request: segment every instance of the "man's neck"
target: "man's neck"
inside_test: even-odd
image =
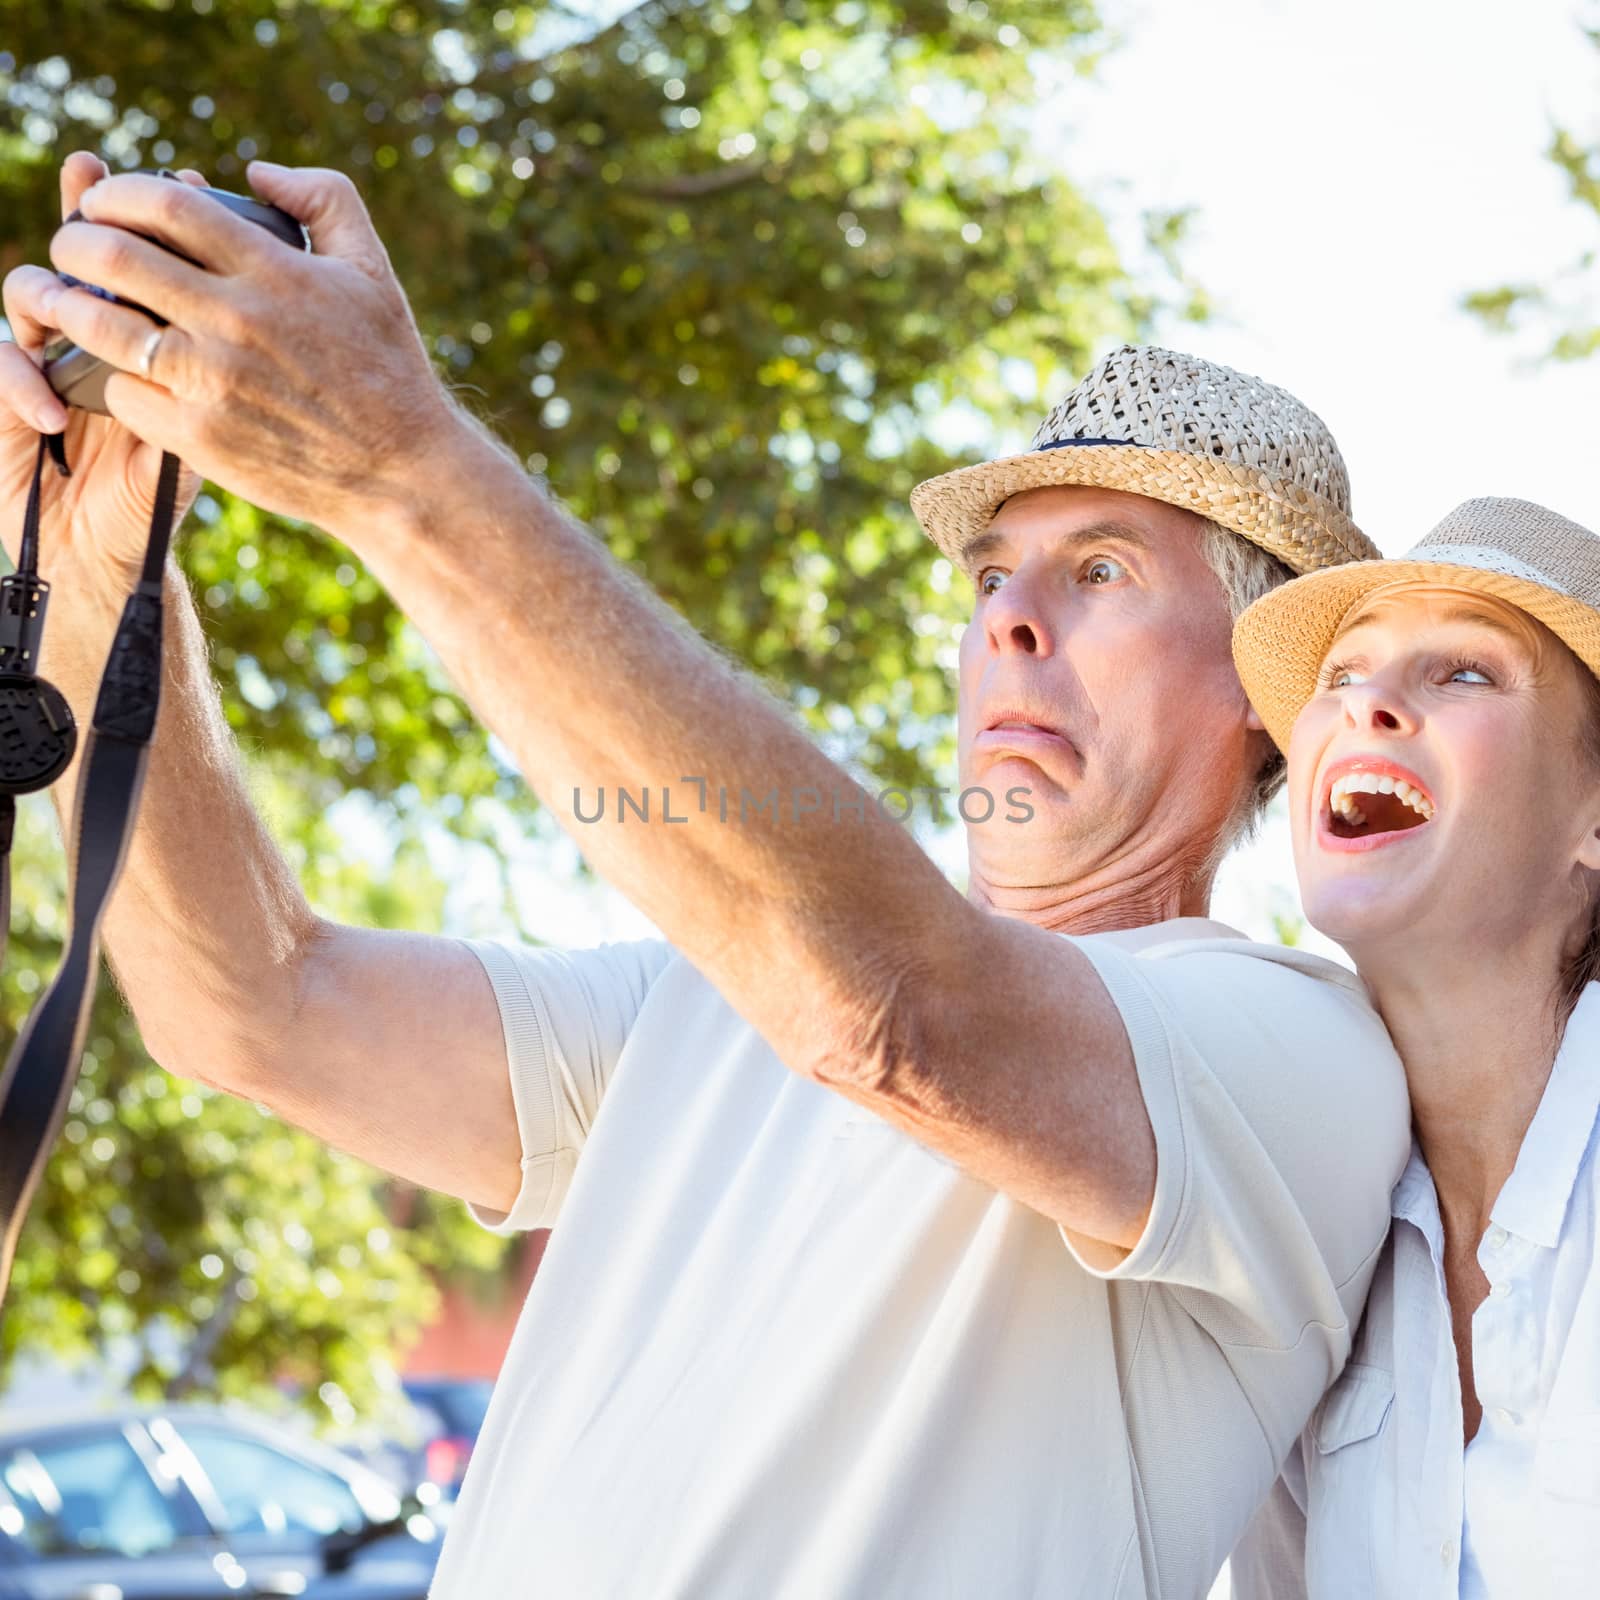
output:
[[[1542,1096],[1560,1042],[1554,998],[1555,953],[1543,947],[1471,953],[1441,960],[1437,941],[1431,941],[1430,960],[1357,958],[1360,967],[1406,1069],[1416,1135],[1436,1188],[1447,1225],[1461,1237],[1476,1239],[1487,1224],[1496,1199],[1514,1167],[1525,1134]]]
[[[999,915],[1014,917],[1053,932],[1084,934],[1148,926],[1177,917],[1206,917],[1209,912],[1211,874],[1200,877],[1166,863],[1129,871],[1123,866],[1094,873],[1072,883],[1026,883],[988,874],[977,861],[970,863],[968,900]]]

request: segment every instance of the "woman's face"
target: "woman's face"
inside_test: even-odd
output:
[[[1307,919],[1358,960],[1395,951],[1427,957],[1479,946],[1494,950],[1562,936],[1593,893],[1590,872],[1600,868],[1600,781],[1586,736],[1592,711],[1582,666],[1557,638],[1514,606],[1472,591],[1407,582],[1378,592],[1352,612],[1323,663],[1317,691],[1295,723],[1289,755],[1289,792],[1296,863]]]

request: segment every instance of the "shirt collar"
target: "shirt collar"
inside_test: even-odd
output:
[[[1494,1223],[1547,1249],[1557,1245],[1570,1200],[1600,1109],[1600,981],[1587,985],[1570,1017],[1541,1100],[1522,1142],[1515,1165],[1491,1212]]]
[[[1129,951],[1140,952],[1171,942],[1183,940],[1231,940],[1248,942],[1246,935],[1221,922],[1206,917],[1176,917],[1156,923],[1107,931],[1091,936]]]

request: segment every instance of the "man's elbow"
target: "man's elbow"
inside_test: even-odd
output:
[[[847,992],[818,1007],[803,1073],[819,1084],[869,1106],[913,1115],[930,1110],[935,1094],[939,1003],[931,973],[913,959],[892,959],[875,971],[855,975]]]
[[[337,927],[312,913],[299,927],[285,933],[269,969],[258,972],[247,996],[236,992],[214,993],[191,990],[181,1007],[173,1007],[148,1022],[136,1014],[147,1053],[165,1071],[229,1094],[272,1105],[301,1054],[295,1041],[300,1037],[319,982],[316,957]]]

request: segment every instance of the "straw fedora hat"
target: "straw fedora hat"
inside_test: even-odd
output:
[[[1237,621],[1232,644],[1241,682],[1275,743],[1286,752],[1295,718],[1316,691],[1319,674],[1330,647],[1353,610],[1380,589],[1404,582],[1422,582],[1492,595],[1523,610],[1559,637],[1588,668],[1600,678],[1600,536],[1544,507],[1518,499],[1480,498],[1458,506],[1402,558],[1358,562],[1310,574],[1283,585],[1249,606]]]
[[[1113,351],[1047,415],[1027,452],[943,474],[917,485],[910,505],[933,543],[960,566],[964,545],[984,530],[1003,501],[1022,491],[1048,485],[1089,485],[1146,496],[1198,513],[1269,551],[1297,573],[1380,554],[1351,520],[1348,472],[1331,434],[1320,419],[1285,390],[1200,358],[1150,346],[1123,346]]]

